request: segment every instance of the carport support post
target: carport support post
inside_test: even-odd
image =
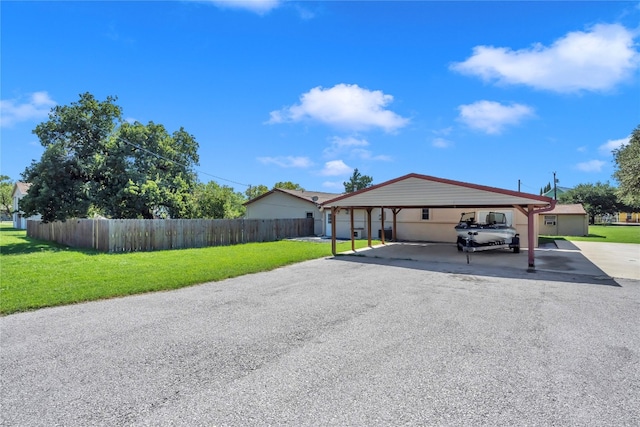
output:
[[[527,206],[528,228],[528,265],[529,269],[535,269],[535,256],[534,247],[535,243],[534,234],[534,211],[533,206]]]
[[[368,247],[372,247],[372,240],[371,236],[372,230],[372,222],[371,218],[372,208],[368,207],[367,209],[366,207],[367,217],[367,227],[368,243]]]
[[[334,257],[337,253],[336,244],[336,215],[337,209],[334,205],[331,208],[331,227],[332,233],[331,231],[332,242],[331,246],[332,254]]]
[[[353,208],[351,208],[350,210],[349,208],[350,218],[350,222],[351,242],[351,249],[354,253],[355,251],[355,247],[354,228],[354,215]]]
[[[536,244],[534,235],[535,215],[553,210],[556,205],[556,200],[552,200],[550,206],[536,210],[535,210],[533,205],[528,205],[526,211],[522,206],[516,205],[512,205],[517,209],[527,216],[528,234],[528,270],[531,271],[535,270],[535,244]]]
[[[392,208],[393,217],[392,236],[392,240],[397,243],[397,237],[396,233],[397,227],[397,214],[403,209],[401,208],[394,208],[393,210]]]
[[[384,208],[382,205],[380,208],[381,212],[380,216],[381,220],[381,235],[380,233],[381,242],[384,246],[385,242],[384,223]]]

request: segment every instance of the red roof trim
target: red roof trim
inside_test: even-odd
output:
[[[315,202],[309,198],[302,195],[295,192],[297,190],[288,190],[279,188],[275,188],[255,198],[248,201],[243,204],[245,206],[252,203],[257,201],[264,197],[265,197],[277,191],[277,192],[291,196],[310,203],[315,206],[321,203]],[[320,192],[304,192],[310,194],[323,194]]]
[[[273,189],[254,198],[242,204],[245,206],[255,202],[269,195],[274,193],[275,190],[279,190],[276,188]]]
[[[425,175],[411,173],[352,193],[346,194],[324,202],[323,206],[352,196],[374,190],[401,181],[412,178],[464,187],[501,194],[517,197],[524,197],[542,201],[540,202],[551,203],[552,199],[548,197],[525,193],[504,189],[459,181]]]

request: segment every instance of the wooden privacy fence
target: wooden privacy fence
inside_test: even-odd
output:
[[[32,238],[51,241],[77,248],[90,248],[105,252],[148,251],[230,245],[243,243],[275,241],[285,238],[301,237],[314,235],[314,219],[303,219],[241,219],[231,220],[217,219],[213,220],[201,219],[156,219],[152,220],[136,219],[75,219],[64,222],[41,223],[35,220],[27,220],[27,236]]]

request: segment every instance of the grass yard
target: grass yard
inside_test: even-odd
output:
[[[539,244],[540,243],[553,240],[587,241],[598,242],[640,244],[640,226],[589,225],[589,236],[540,236]]]
[[[288,241],[243,244],[232,246],[149,252],[109,254],[72,248],[27,238],[25,230],[16,230],[4,224],[0,228],[0,314],[4,315],[41,308],[156,291],[169,290],[211,281],[216,281],[247,274],[270,270],[290,264],[331,255],[331,243]],[[351,241],[338,243],[337,251],[341,252],[351,250]],[[357,240],[356,248],[366,247],[367,240]]]

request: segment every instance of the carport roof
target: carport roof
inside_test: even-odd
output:
[[[460,208],[471,207],[478,208],[522,206],[545,207],[551,205],[552,199],[548,197],[514,191],[413,173],[355,192],[346,194],[323,202],[322,207],[364,208],[369,207],[410,208]]]

